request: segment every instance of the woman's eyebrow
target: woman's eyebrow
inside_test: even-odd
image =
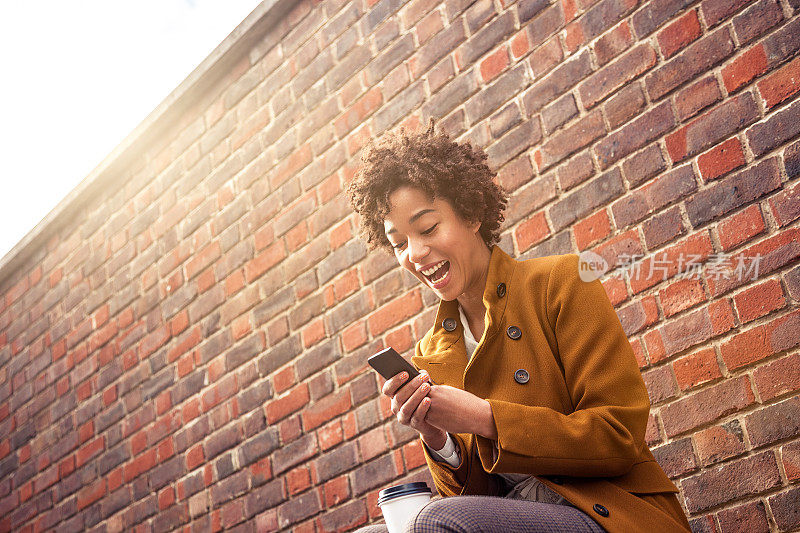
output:
[[[435,209],[428,208],[420,211],[410,217],[409,223],[413,223],[422,216],[430,212],[435,212]],[[396,228],[392,228],[386,232],[387,235],[393,233],[397,232]]]

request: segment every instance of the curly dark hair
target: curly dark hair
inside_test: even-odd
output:
[[[431,117],[429,128],[424,132],[407,134],[402,127],[399,134],[388,131],[376,142],[370,139],[361,158],[363,164],[346,188],[352,208],[361,216],[360,235],[371,251],[379,247],[394,257],[394,250],[384,232],[384,220],[392,208],[388,197],[397,189],[406,185],[414,186],[433,198],[444,198],[461,218],[467,222],[482,221],[479,233],[488,247],[499,241],[499,228],[504,219],[503,211],[507,202],[507,192],[492,180],[496,175],[485,162],[488,156],[482,149],[473,147],[470,142],[457,143],[444,133],[434,133],[434,121]]]

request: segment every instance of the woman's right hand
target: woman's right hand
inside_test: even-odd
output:
[[[423,370],[413,379],[409,382],[407,372],[401,372],[385,382],[382,388],[382,393],[391,398],[391,410],[401,424],[409,426],[419,432],[422,439],[432,450],[439,450],[444,446],[447,436],[446,432],[428,423],[425,418],[430,405],[430,398],[426,397],[430,390],[429,375]]]

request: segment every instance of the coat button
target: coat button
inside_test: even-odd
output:
[[[561,485],[563,484],[563,479],[557,476],[555,476],[551,478],[551,480],[554,484]]]
[[[607,508],[600,504],[594,504],[593,509],[596,513],[600,515],[600,516],[607,517],[609,516],[609,512]]]
[[[522,334],[521,329],[516,326],[509,326],[507,330],[507,333],[510,338],[516,340],[520,338]]]
[[[524,369],[519,369],[515,372],[514,377],[515,381],[520,384],[524,384],[528,382],[529,380],[529,373]]]
[[[456,327],[456,323],[455,319],[451,318],[445,318],[442,324],[445,330],[449,332],[455,331]]]
[[[503,298],[506,292],[506,287],[504,283],[500,283],[497,287],[497,293],[498,297]]]

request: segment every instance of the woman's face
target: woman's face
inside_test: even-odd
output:
[[[384,220],[385,234],[392,245],[399,264],[432,289],[444,300],[453,300],[465,292],[475,275],[474,252],[477,246],[487,247],[479,234],[480,222],[468,223],[456,213],[447,200],[438,199],[431,201],[420,189],[410,186],[401,186],[389,196],[391,210]]]

